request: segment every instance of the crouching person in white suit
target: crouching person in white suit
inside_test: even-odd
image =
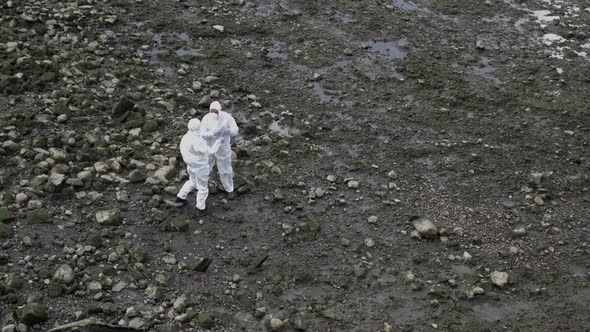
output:
[[[220,140],[216,140],[210,145],[202,138],[199,132],[200,128],[200,121],[197,119],[190,119],[188,126],[188,132],[182,138],[180,145],[180,151],[187,168],[189,179],[183,186],[177,195],[176,201],[180,203],[184,204],[189,193],[197,188],[196,208],[201,211],[205,210],[206,206],[206,201],[209,192],[208,187],[208,183],[210,171],[209,161],[211,156],[217,152],[221,145]]]

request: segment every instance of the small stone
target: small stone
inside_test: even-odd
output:
[[[355,189],[359,188],[360,184],[358,181],[350,180],[352,181],[349,181],[347,185],[349,187],[347,188]]]
[[[97,281],[90,281],[92,282],[88,282],[86,285],[87,290],[91,293],[97,293],[101,291],[102,291],[102,285]]]
[[[461,227],[456,227],[453,229],[453,233],[457,236],[462,237],[464,234],[464,229]]]
[[[261,318],[265,316],[266,314],[266,307],[259,307],[255,309],[254,317],[255,316],[257,318]]]
[[[193,81],[192,85],[192,89],[195,91],[198,91],[202,89],[202,83],[198,81]]]
[[[149,285],[148,285],[144,292],[147,297],[151,299],[157,300],[161,298],[163,294],[162,290],[159,287],[152,284],[151,284]]]
[[[125,280],[122,280],[116,284],[112,287],[112,291],[115,292],[119,292],[121,291],[129,285],[129,282]]]
[[[393,170],[392,170],[387,173],[389,174],[387,174],[390,179],[396,180],[398,178],[397,173]]]
[[[332,183],[336,181],[336,176],[332,175],[328,175],[326,179],[328,180],[326,181],[332,182]]]
[[[67,264],[63,264],[54,272],[53,276],[53,280],[61,283],[68,284],[72,283],[75,278],[75,275],[73,269]]]
[[[540,206],[544,205],[545,204],[543,199],[539,196],[535,196],[534,199],[535,204],[539,205]]]
[[[178,262],[177,261],[176,258],[172,255],[166,255],[162,257],[162,261],[167,264],[174,265]]]
[[[435,238],[438,232],[437,227],[435,226],[433,222],[427,219],[417,219],[413,221],[413,225],[418,233],[423,237],[433,239]]]
[[[220,78],[216,76],[209,76],[205,77],[205,83],[210,84],[215,82],[219,80]]]
[[[514,236],[518,237],[522,237],[526,235],[527,234],[527,230],[523,227],[521,227],[514,229],[512,232]]]
[[[376,224],[378,220],[378,217],[373,215],[374,216],[369,216],[367,220],[368,223],[371,224]]]
[[[65,180],[66,176],[62,174],[55,173],[51,173],[48,180],[49,180],[49,182],[55,186],[60,186]]]
[[[30,198],[24,193],[18,193],[15,197],[15,202],[20,205],[26,202]]]
[[[224,32],[224,26],[220,25],[214,25],[213,28],[214,29],[220,32]]]
[[[348,56],[349,56],[353,55],[353,51],[349,48],[345,48],[347,49],[344,49],[343,53]]]
[[[501,287],[505,286],[508,282],[509,274],[505,272],[495,271],[490,274],[490,276],[491,282],[495,285],[499,287]]]
[[[481,295],[485,294],[485,290],[483,288],[479,287],[474,287],[472,291],[474,295]]]
[[[98,223],[102,225],[111,226],[117,226],[122,224],[122,220],[121,211],[117,208],[113,209],[100,211],[97,212],[95,216]]]
[[[476,48],[480,50],[484,50],[485,48],[485,44],[483,40],[477,40],[476,43]]]
[[[175,300],[173,304],[173,308],[178,312],[182,312],[182,311],[188,304],[188,299],[186,295],[182,295],[182,296]]]
[[[284,322],[280,319],[276,318],[272,318],[270,321],[270,325],[272,330],[274,331],[278,331],[279,330],[284,326]]]

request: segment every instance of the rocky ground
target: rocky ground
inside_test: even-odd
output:
[[[0,296],[2,331],[135,330],[166,331],[588,331],[590,306],[590,111],[587,104],[590,87],[590,4],[582,0],[477,0],[345,0],[323,1],[293,0],[134,0],[11,0],[0,3]],[[204,115],[211,100],[219,99],[238,120],[240,135],[234,142],[237,198],[231,201],[212,184],[208,216],[197,219],[193,205],[177,208],[171,200],[187,177],[177,146],[190,118]],[[199,271],[205,258],[212,260],[206,272]]]

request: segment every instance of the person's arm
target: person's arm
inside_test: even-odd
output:
[[[201,141],[197,143],[194,144],[194,148],[197,152],[202,153],[209,155],[216,153],[219,148],[221,144],[220,140],[218,138],[211,147],[205,141]]]
[[[235,120],[232,116],[229,116],[228,123],[228,129],[226,129],[225,134],[225,136],[234,136],[238,135],[239,129]]]
[[[219,139],[215,141],[215,142],[211,147],[207,146],[206,151],[206,152],[208,155],[212,155],[216,153],[221,145],[221,143]]]

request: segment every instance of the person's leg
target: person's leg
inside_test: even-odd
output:
[[[189,180],[186,181],[180,190],[177,195],[177,197],[183,200],[185,200],[190,192],[192,192],[196,187],[196,181],[192,174],[191,175],[191,171],[187,169],[189,177]]]
[[[206,206],[206,200],[208,196],[209,191],[208,184],[208,175],[207,177],[203,176],[199,176],[201,177],[196,178],[197,194],[196,205],[197,209],[202,210],[204,210]]]
[[[232,166],[231,157],[227,158],[217,159],[217,167],[219,172],[219,176],[222,184],[226,192],[231,193],[234,191],[233,176],[233,170]]]

